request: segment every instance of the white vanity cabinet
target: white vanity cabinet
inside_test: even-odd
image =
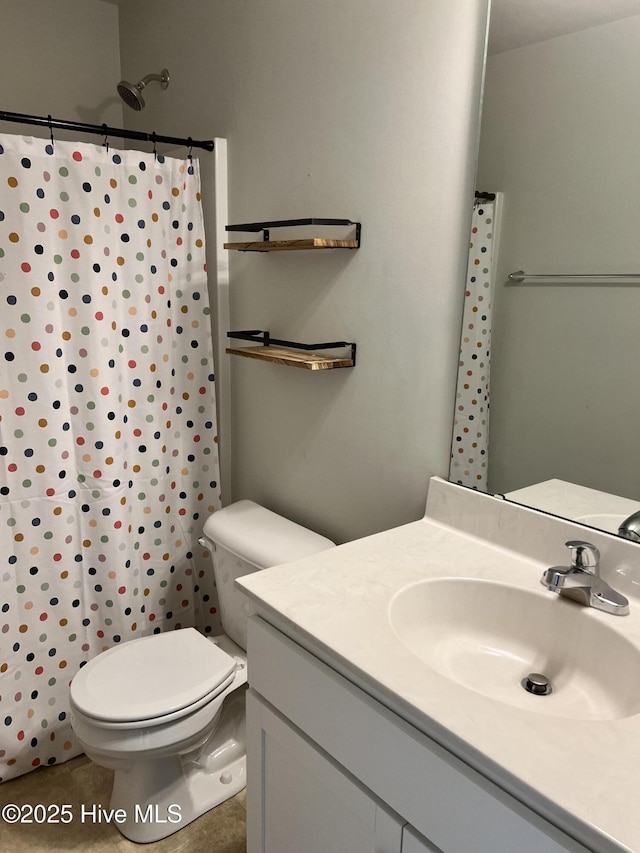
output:
[[[348,773],[252,691],[247,698],[247,717],[249,729],[256,740],[257,753],[252,750],[252,763],[258,755],[260,771],[258,784],[254,787],[254,779],[249,784],[250,809],[257,807],[260,814],[258,836],[251,833],[249,851],[301,851],[305,853],[324,853],[343,850],[352,853],[401,853],[403,821],[354,779]],[[259,792],[257,800],[254,794],[256,786]]]
[[[401,853],[439,853],[438,849],[432,845],[418,833],[414,828],[407,824],[403,828]]]
[[[570,838],[492,783],[258,616],[250,619],[248,652],[250,683],[247,702],[248,781],[248,853],[516,853],[587,853],[588,849]]]

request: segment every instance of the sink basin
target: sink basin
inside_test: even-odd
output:
[[[503,703],[554,717],[588,720],[611,720],[625,718],[640,713],[640,650],[605,621],[616,617],[601,614],[541,589],[539,593],[488,580],[460,578],[442,578],[422,581],[405,587],[396,594],[389,605],[389,618],[394,632],[403,645],[437,673],[466,688]],[[523,688],[521,681],[531,672],[544,674],[553,687],[550,695],[534,695]]]
[[[576,521],[589,525],[596,528],[610,532],[617,533],[620,526],[627,516],[619,513],[590,513],[575,518]]]

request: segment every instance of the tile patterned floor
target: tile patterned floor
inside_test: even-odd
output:
[[[37,824],[7,824],[0,821],[0,853],[67,853],[72,850],[88,853],[194,853],[246,853],[246,804],[244,791],[201,817],[174,835],[161,841],[143,845],[136,844],[124,838],[114,825],[80,821],[81,803],[90,808],[95,803],[108,809],[112,776],[111,771],[98,767],[82,755],[64,764],[40,769],[0,785],[0,807],[6,803],[25,804],[73,804],[74,819],[68,824],[47,825]]]

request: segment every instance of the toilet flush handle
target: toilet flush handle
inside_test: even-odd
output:
[[[215,543],[213,543],[203,536],[198,539],[198,543],[199,543],[201,547],[206,548],[215,553],[216,549]]]

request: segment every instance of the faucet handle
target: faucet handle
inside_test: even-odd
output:
[[[600,553],[598,548],[589,542],[578,540],[568,540],[565,544],[572,552],[571,562],[572,568],[584,571],[593,571],[594,574],[598,574],[599,566]]]

